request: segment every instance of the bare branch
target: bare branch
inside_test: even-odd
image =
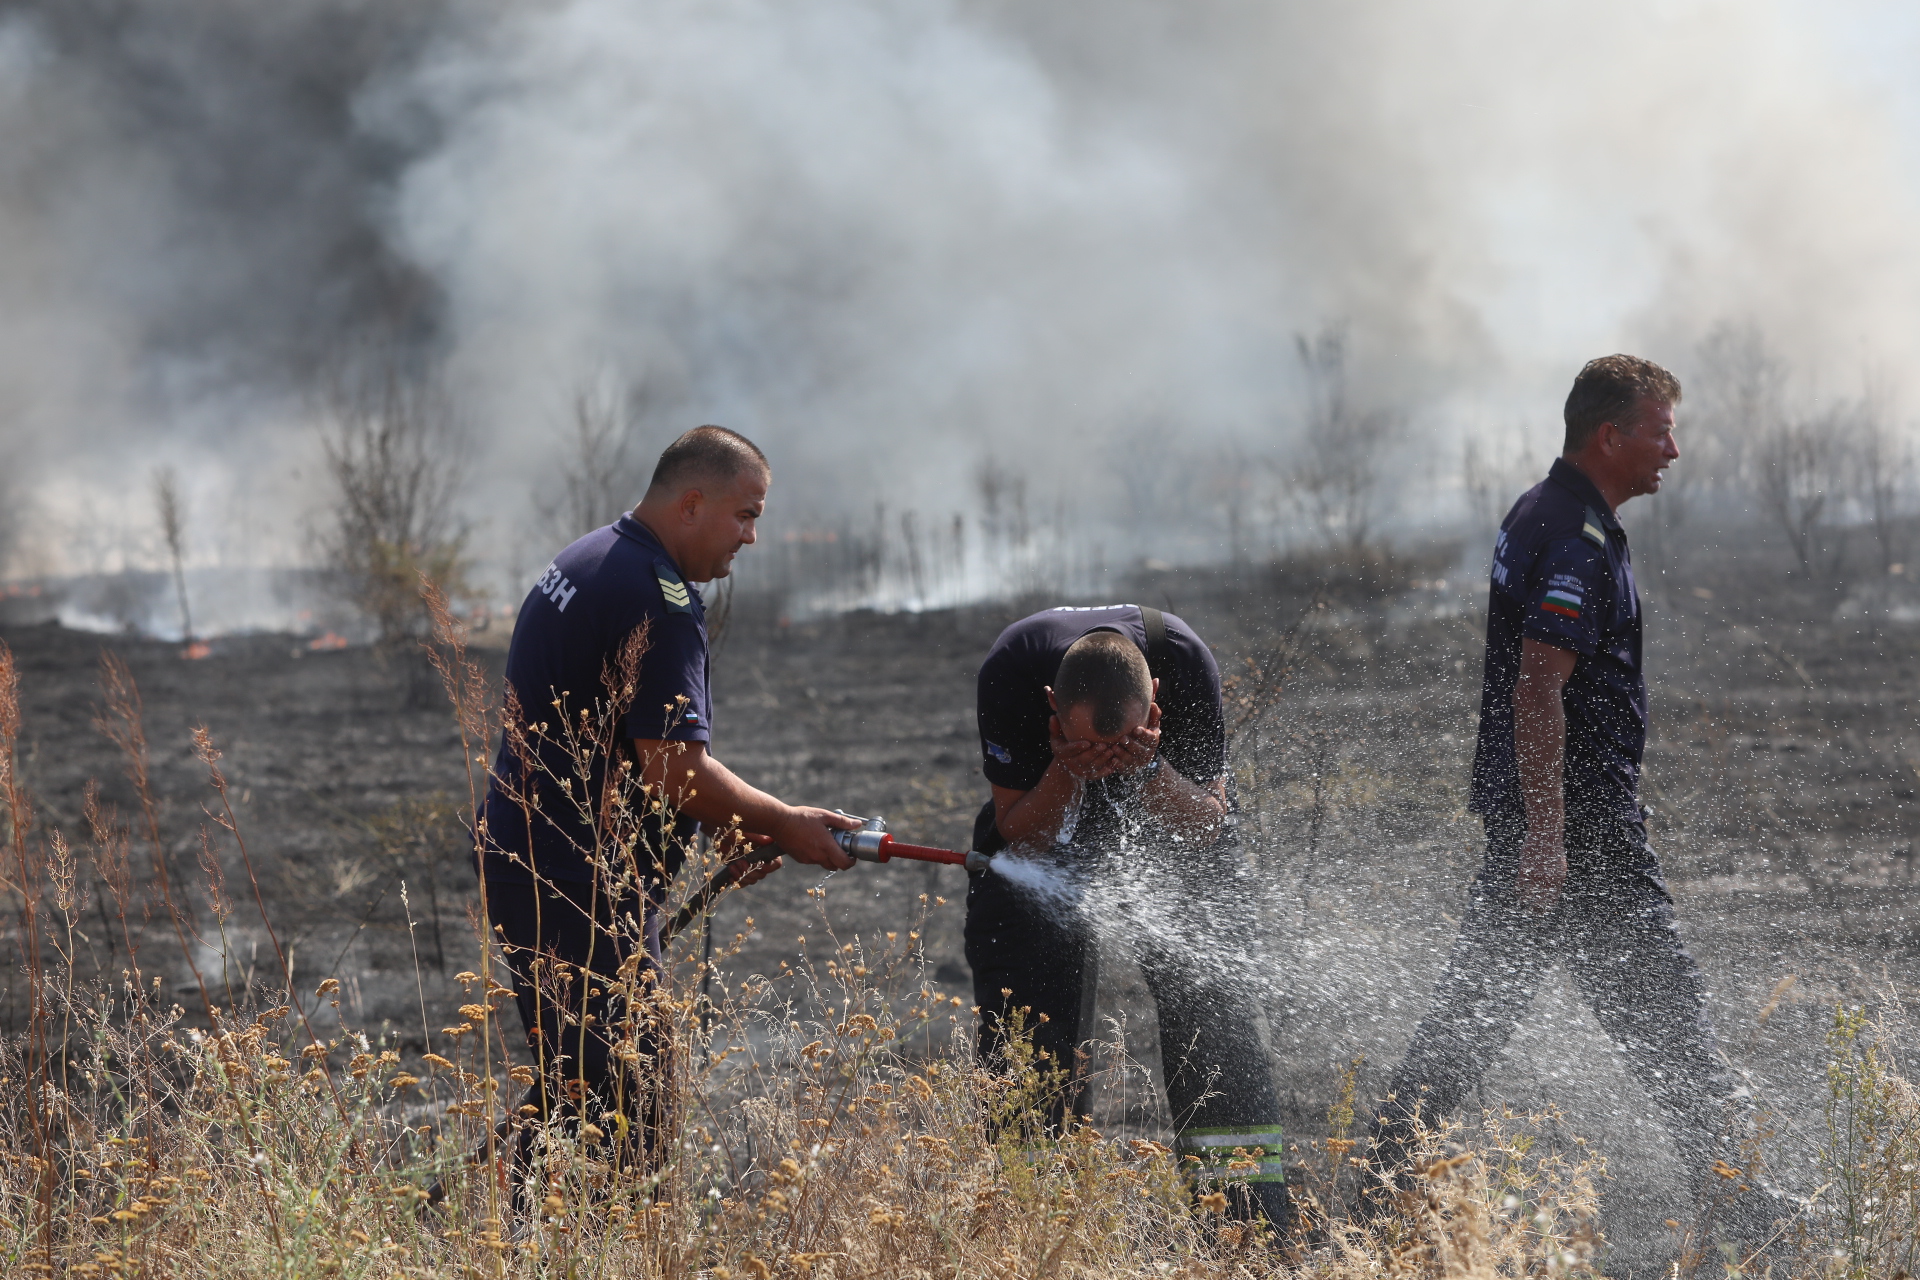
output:
[[[346,595],[373,624],[383,644],[423,635],[430,625],[417,586],[422,573],[452,596],[466,592],[465,534],[452,509],[461,477],[452,411],[443,392],[434,383],[409,380],[390,370],[362,381],[337,380],[327,404],[329,423],[323,446],[334,493],[331,527],[321,541]]]
[[[1294,502],[1325,544],[1358,555],[1368,547],[1373,531],[1373,516],[1385,455],[1406,431],[1404,417],[1385,409],[1362,410],[1355,407],[1350,386],[1345,335],[1336,328],[1324,329],[1310,341],[1304,334],[1296,337],[1297,353],[1305,375],[1308,400],[1302,449],[1287,477]]]
[[[1870,398],[1861,403],[1854,461],[1857,474],[1855,489],[1879,548],[1882,572],[1891,573],[1895,565],[1906,561],[1907,531],[1904,518],[1910,508],[1914,476],[1914,458],[1912,444],[1895,430],[1881,406]]]
[[[1802,573],[1811,577],[1822,548],[1818,532],[1845,499],[1855,423],[1850,406],[1841,406],[1812,419],[1782,422],[1761,433],[1754,442],[1753,453],[1758,493],[1763,506],[1785,534]]]
[[[183,642],[190,644],[193,640],[193,630],[184,571],[184,558],[186,510],[177,475],[171,467],[159,467],[153,472],[152,481],[156,510],[169,556],[181,617]]]
[[[638,429],[649,399],[643,385],[626,389],[613,380],[605,378],[580,386],[573,396],[569,428],[557,453],[557,471],[534,501],[541,525],[556,542],[567,543],[614,520],[637,503],[649,479],[647,460],[638,446]]]
[[[1518,496],[1545,474],[1526,443],[1524,433],[1519,433],[1519,447],[1495,451],[1483,446],[1481,438],[1469,434],[1462,447],[1461,477],[1475,536],[1497,529]]]

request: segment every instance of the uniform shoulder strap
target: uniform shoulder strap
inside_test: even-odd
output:
[[[1173,656],[1168,637],[1164,614],[1158,609],[1148,606],[1140,606],[1146,637],[1146,656],[1150,674],[1155,678],[1169,683],[1173,674]]]
[[[1604,548],[1607,543],[1606,525],[1600,515],[1593,508],[1589,507],[1585,510],[1583,519],[1582,536],[1596,545]]]

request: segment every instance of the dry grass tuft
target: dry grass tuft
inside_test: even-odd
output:
[[[1920,1093],[1898,1069],[1886,1026],[1870,1021],[1862,1009],[1838,1009],[1829,1036],[1827,1135],[1819,1155],[1826,1184],[1816,1202],[1815,1230],[1804,1231],[1803,1250],[1811,1271],[1840,1280],[1876,1280],[1880,1277],[1910,1276],[1920,1269]]]

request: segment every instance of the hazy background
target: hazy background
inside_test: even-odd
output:
[[[1623,348],[1670,363],[1698,391],[1715,326],[1772,355],[1780,418],[1871,398],[1878,420],[1905,434],[1919,332],[1920,16],[1894,3],[1368,3],[658,0],[442,3],[47,0],[0,5],[0,572],[16,579],[165,567],[149,478],[171,465],[188,504],[184,559],[196,576],[312,564],[329,500],[322,451],[327,387],[371,364],[441,395],[476,582],[513,601],[554,550],[575,402],[599,397],[629,440],[627,474],[683,427],[717,420],[761,441],[778,468],[767,532],[774,541],[899,529],[902,512],[959,567],[947,594],[987,591],[1000,572],[979,550],[1018,521],[1032,553],[1096,566],[1152,557],[1183,563],[1293,545],[1316,534],[1291,480],[1317,401],[1296,337],[1342,337],[1341,397],[1382,423],[1374,537],[1456,536],[1469,516],[1462,450],[1473,441],[1499,469],[1524,444],[1534,465],[1557,450],[1559,400],[1585,358]]]

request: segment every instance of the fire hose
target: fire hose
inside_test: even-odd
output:
[[[884,863],[896,859],[964,866],[971,870],[983,870],[990,864],[990,856],[976,851],[956,850],[900,842],[887,832],[884,818],[866,818],[858,830],[830,832],[845,854],[857,861]],[[694,892],[662,931],[662,942],[676,935],[706,911],[749,868],[783,856],[784,851],[768,837],[750,834],[745,838],[758,847],[722,867]]]

